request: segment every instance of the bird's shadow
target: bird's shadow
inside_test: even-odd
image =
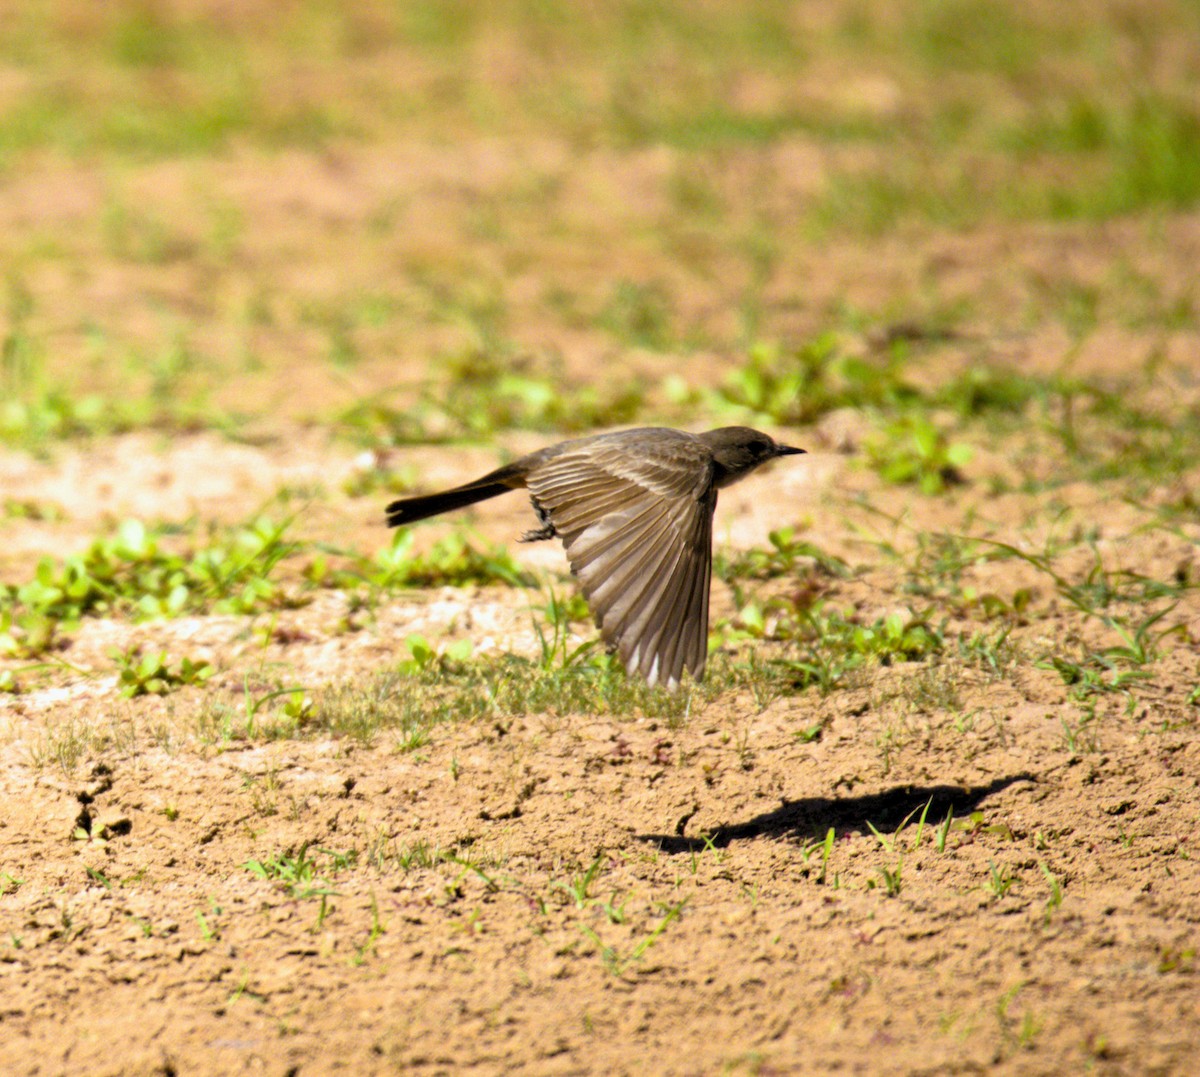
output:
[[[779,808],[763,813],[743,822],[721,827],[705,837],[653,834],[638,835],[639,840],[656,844],[661,851],[669,854],[701,851],[709,847],[723,848],[734,842],[762,837],[785,838],[805,843],[824,838],[830,828],[840,831],[857,829],[866,831],[868,822],[882,833],[895,831],[907,821],[914,826],[924,813],[927,823],[943,820],[952,808],[955,817],[963,817],[976,810],[983,800],[1017,782],[1035,782],[1033,775],[1022,773],[995,779],[986,785],[966,788],[948,785],[899,787],[881,792],[851,797],[817,797],[783,802]]]

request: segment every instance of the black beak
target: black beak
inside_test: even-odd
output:
[[[775,456],[806,454],[807,450],[781,444],[777,444],[775,448]]]

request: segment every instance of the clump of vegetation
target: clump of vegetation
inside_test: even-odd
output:
[[[425,443],[487,437],[502,429],[521,429],[570,434],[589,432],[601,427],[631,423],[641,412],[646,399],[645,388],[635,381],[619,384],[579,385],[566,382],[561,376],[532,370],[529,363],[471,348],[445,358],[439,365],[440,377],[421,386],[416,400],[397,407],[377,399],[353,406],[337,419],[338,427],[360,441],[370,444]]]
[[[915,484],[927,495],[941,494],[949,485],[964,482],[961,468],[969,462],[973,454],[971,447],[965,443],[952,441],[925,416],[910,414],[887,424],[866,442],[867,460],[884,480],[894,484]]]
[[[789,350],[766,344],[754,345],[747,359],[710,395],[714,410],[727,413],[734,410],[746,422],[790,426],[809,424],[830,411],[845,407],[894,410],[919,401],[919,394],[904,378],[899,354],[894,352],[877,360],[845,352],[834,333],[827,333]]]
[[[289,523],[259,516],[246,525],[207,536],[210,541],[179,551],[172,549],[174,536],[165,529],[152,529],[136,519],[123,522],[115,535],[95,540],[84,552],[58,561],[45,557],[27,583],[0,586],[0,654],[29,657],[46,653],[85,616],[127,616],[136,621],[212,612],[249,615],[305,604],[309,588],[338,588],[352,592],[363,602],[376,602],[382,594],[406,587],[479,584],[527,586],[533,581],[504,549],[479,548],[457,534],[439,540],[427,553],[415,552],[413,532],[402,529],[378,555],[343,554],[335,567],[324,550],[288,536]],[[282,563],[308,554],[308,564],[292,585],[280,580]]]
[[[174,553],[164,547],[163,538],[135,519],[123,522],[114,536],[98,539],[83,553],[57,561],[46,557],[39,562],[32,581],[0,588],[0,648],[25,654],[44,650],[56,629],[70,630],[84,616],[129,615],[138,620],[207,611],[250,613],[285,605],[291,600],[270,576],[280,561],[294,553],[295,545],[284,538],[286,526],[261,517],[210,544],[190,552]]]
[[[125,652],[115,651],[112,656],[117,660],[122,697],[133,698],[146,694],[165,695],[187,685],[202,685],[215,671],[209,662],[185,657],[177,663],[168,662],[166,651],[143,653],[136,648]]]
[[[720,550],[714,554],[714,573],[719,579],[731,584],[749,580],[761,581],[796,575],[810,565],[829,576],[846,577],[852,573],[845,561],[822,550],[813,543],[796,537],[794,527],[784,527],[768,533],[769,548],[754,548],[732,552]]]
[[[520,587],[532,586],[534,581],[505,548],[498,546],[478,547],[456,532],[437,540],[424,554],[416,551],[416,533],[409,527],[394,531],[390,544],[373,556],[336,551],[342,555],[342,563],[336,566],[322,550],[311,560],[304,571],[305,579],[317,586],[376,594],[399,589],[436,586],[501,585]]]

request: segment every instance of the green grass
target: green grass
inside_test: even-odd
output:
[[[474,347],[442,357],[439,379],[430,379],[417,391],[415,400],[392,404],[387,393],[357,403],[334,418],[335,430],[356,442],[372,446],[482,439],[502,430],[521,429],[579,435],[606,426],[627,424],[644,414],[645,390],[636,380],[618,387],[571,383],[559,375],[524,370],[521,362]]]
[[[126,698],[135,698],[141,695],[165,695],[181,687],[202,685],[215,671],[207,660],[195,660],[185,657],[177,663],[169,662],[165,651],[145,654],[135,648],[124,652],[116,651],[112,655],[117,661],[121,695]]]
[[[442,538],[427,553],[417,553],[412,530],[402,529],[374,556],[331,550],[289,537],[290,520],[278,523],[263,514],[243,526],[192,537],[192,544],[183,546],[172,528],[149,528],[139,520],[125,520],[114,535],[97,539],[83,553],[60,560],[43,557],[29,581],[0,585],[0,653],[35,658],[53,648],[86,617],[115,616],[137,621],[204,613],[255,615],[307,604],[315,588],[338,588],[355,596],[356,605],[372,607],[384,596],[405,588],[483,584],[526,586],[533,582],[505,550],[477,547],[458,534]],[[285,562],[297,562],[303,557],[305,563],[292,571],[291,580],[280,579]]]
[[[1074,98],[1027,117],[1021,125],[999,135],[1001,144],[1029,163],[1056,157],[1078,161],[1074,176],[1014,190],[1009,211],[1015,215],[1073,219],[1104,219],[1156,207],[1167,211],[1188,209],[1200,201],[1200,109],[1193,102],[1148,94],[1112,107],[1096,99]]]
[[[440,724],[536,714],[641,714],[670,721],[677,721],[719,689],[708,686],[688,686],[674,694],[626,677],[623,671],[606,657],[594,654],[562,665],[512,654],[482,657],[468,656],[468,648],[450,648],[439,653],[422,640],[408,641],[414,657],[401,663],[399,670],[380,673],[366,683],[336,686],[315,695],[313,713],[302,722],[304,735],[348,736],[368,744],[384,733],[399,733],[398,747],[414,743]]]
[[[1198,31],[1193,5],[1159,5],[1134,15],[943,0],[886,11],[843,2],[818,20],[779,0],[720,6],[617,0],[569,16],[533,0],[489,4],[245,4],[219,13],[137,5],[79,11],[54,0],[14,15],[0,44],[0,59],[14,74],[0,128],[0,165],[14,175],[70,175],[72,190],[99,186],[76,212],[14,229],[7,247],[7,318],[0,327],[0,442],[44,454],[62,440],[140,430],[245,432],[245,419],[267,420],[288,383],[288,362],[328,366],[314,417],[369,445],[487,438],[509,428],[564,434],[641,421],[811,423],[838,407],[870,408],[882,431],[920,423],[906,412],[946,406],[981,417],[1054,398],[1056,376],[990,375],[996,337],[1058,321],[1079,344],[1113,324],[1187,332],[1197,324],[1195,290],[1124,244],[1109,275],[1091,280],[1068,266],[1039,271],[1011,304],[1005,260],[966,296],[934,295],[944,276],[932,265],[865,322],[854,315],[858,289],[814,303],[798,273],[814,246],[901,227],[932,232],[1030,220],[1085,221],[1186,212],[1200,201],[1200,115],[1197,76],[1171,45]],[[281,223],[241,189],[243,170],[323,168],[329,185],[301,179],[324,208]],[[387,189],[334,178],[374,154],[412,162],[417,174]],[[975,385],[940,395],[927,390],[922,361],[959,360],[968,331]],[[638,378],[604,382],[589,365],[612,349],[639,350]],[[936,486],[946,462],[920,458],[899,481]],[[131,301],[114,304],[99,284],[111,258]],[[434,207],[446,224],[436,237],[410,227]],[[435,156],[465,184],[419,176]],[[686,384],[693,357],[726,371]],[[496,162],[474,174],[475,154],[487,145]],[[853,338],[864,329],[886,340],[863,349]],[[68,302],[50,280],[73,279]],[[1189,440],[1162,450],[1183,461]],[[623,252],[609,264],[583,252]]]
[[[23,77],[0,125],[0,160],[14,164],[35,151],[126,159],[221,155],[247,143],[265,151],[377,140],[396,132],[427,139],[446,129],[470,135],[545,135],[577,144],[603,143],[622,149],[665,144],[688,154],[771,146],[800,138],[833,145],[849,141],[887,150],[889,180],[842,173],[813,219],[852,228],[879,228],[909,216],[962,226],[998,210],[1002,215],[1100,218],[1150,208],[1187,208],[1199,198],[1194,72],[1155,57],[1159,43],[1197,31],[1189,9],[1159,8],[1136,20],[1020,11],[996,0],[983,4],[955,0],[908,6],[899,20],[847,4],[816,26],[776,0],[760,0],[731,7],[625,0],[565,16],[541,4],[515,0],[478,9],[464,4],[340,5],[319,1],[275,9],[251,2],[218,17],[142,6],[99,9],[72,18],[63,4],[41,4],[10,19],[0,57]],[[831,63],[850,72],[879,71],[906,106],[889,113],[815,92]],[[527,78],[508,81],[474,58],[499,40]],[[768,89],[764,101],[739,102],[737,91],[751,77]],[[1077,166],[1049,170],[1061,180],[1026,168],[1031,157]],[[418,58],[436,77],[396,78]],[[986,192],[1000,198],[979,198],[980,152]],[[1161,67],[1147,89],[1146,67]]]

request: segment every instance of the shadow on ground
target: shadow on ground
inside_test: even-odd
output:
[[[915,826],[927,804],[926,822],[941,821],[952,808],[956,817],[965,816],[976,810],[983,800],[1017,782],[1035,782],[1035,778],[1027,772],[996,779],[986,785],[966,788],[958,786],[904,786],[876,793],[846,798],[817,797],[785,802],[777,809],[756,816],[746,822],[720,828],[708,837],[652,834],[638,835],[639,840],[655,843],[661,851],[669,854],[701,851],[710,846],[720,848],[735,842],[761,837],[786,838],[806,842],[822,839],[830,827],[836,830],[866,830],[868,822],[882,833],[894,831],[906,821]]]

